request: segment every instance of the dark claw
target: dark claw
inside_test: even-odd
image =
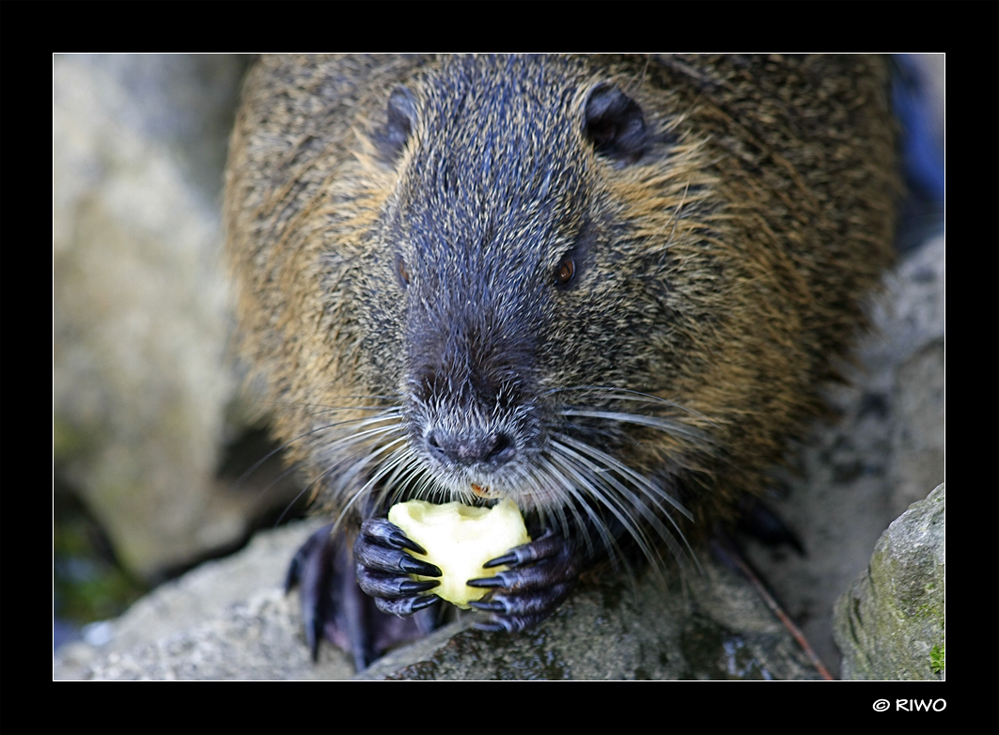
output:
[[[490,613],[487,621],[473,623],[474,627],[480,630],[491,631],[504,631],[512,633],[519,632],[538,624],[549,617],[555,608],[551,608],[545,612],[534,615],[521,615],[494,613]]]
[[[367,572],[358,574],[364,577],[372,573],[378,576],[405,576],[408,572],[429,576],[441,576],[441,570],[436,566],[414,558],[403,547],[408,542],[414,547],[421,548],[411,542],[394,526],[384,519],[374,519],[364,523],[354,546],[355,559]],[[365,590],[372,595],[371,590]]]
[[[400,562],[400,567],[406,572],[418,574],[424,576],[429,576],[438,577],[442,576],[442,572],[437,566],[424,561],[411,558],[407,556],[402,558]]]
[[[399,591],[405,593],[413,593],[424,592],[440,585],[440,581],[434,580],[419,581],[413,580],[405,580],[399,584]]]
[[[505,586],[504,578],[498,575],[492,577],[478,578],[470,580],[467,580],[466,584],[473,587],[486,588],[496,588]]]
[[[415,602],[412,603],[411,610],[414,612],[427,608],[441,599],[435,595],[429,595],[418,598]]]
[[[416,612],[428,607],[441,599],[434,595],[416,597],[405,597],[396,599],[380,598],[372,598],[375,605],[381,612],[396,616],[400,618],[408,618]]]
[[[467,580],[469,586],[495,590],[489,600],[469,602],[470,607],[487,613],[485,619],[474,623],[475,628],[486,631],[521,631],[548,618],[567,597],[579,579],[579,571],[585,560],[582,550],[561,536],[547,530],[538,538],[486,563],[483,567],[509,566],[494,576]]]
[[[506,611],[506,606],[499,602],[489,601],[469,601],[468,604],[473,608],[485,611],[502,613]]]
[[[547,528],[542,535],[527,544],[515,547],[502,556],[492,559],[482,565],[486,568],[492,568],[502,565],[513,567],[559,557],[564,554],[566,541]]]
[[[410,539],[401,532],[395,531],[388,536],[388,540],[398,548],[413,551],[419,554],[426,555],[426,550],[421,546]],[[440,570],[433,576],[440,576]]]
[[[423,594],[441,585],[439,580],[429,579],[413,580],[409,574],[417,574],[429,577],[440,577],[442,573],[437,566],[411,557],[407,548],[415,551],[423,549],[406,537],[398,528],[382,517],[363,522],[354,546],[355,573],[358,585],[367,594],[379,611],[402,618],[406,618],[440,600],[434,594]]]
[[[508,553],[500,557],[491,560],[483,564],[483,568],[491,568],[502,565],[511,565],[518,561],[518,556],[513,552],[508,552]]]
[[[368,543],[378,546],[395,550],[408,549],[425,555],[424,549],[406,536],[400,529],[385,518],[374,518],[364,522],[361,529],[362,535],[366,537]]]

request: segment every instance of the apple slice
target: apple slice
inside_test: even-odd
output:
[[[426,555],[409,552],[416,558],[431,562],[442,570],[442,577],[437,578],[412,575],[416,580],[437,579],[442,583],[431,592],[463,609],[469,609],[467,602],[480,599],[489,591],[485,588],[474,588],[467,585],[467,580],[492,576],[508,567],[502,566],[486,569],[481,566],[491,559],[501,556],[514,547],[530,542],[520,510],[514,502],[507,497],[491,508],[474,507],[455,502],[440,505],[418,500],[414,500],[394,505],[389,511],[388,520],[397,526],[412,540],[428,551]]]

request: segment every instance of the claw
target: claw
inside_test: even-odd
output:
[[[467,580],[466,584],[473,587],[486,588],[490,588],[505,587],[505,581],[501,576],[497,575],[492,577],[478,578],[470,580]]]
[[[507,552],[509,553],[491,560],[483,564],[483,568],[491,568],[503,565],[511,565],[518,561],[518,555],[512,552]]]
[[[438,580],[417,581],[413,580],[406,580],[399,583],[399,591],[403,593],[415,593],[429,590],[440,585]]]
[[[504,613],[506,610],[506,606],[499,602],[491,601],[469,601],[468,604],[472,607],[476,609],[491,612],[495,612]]]
[[[429,595],[427,596],[421,597],[412,603],[411,610],[414,612],[427,608],[441,599],[435,595]]]
[[[388,536],[388,540],[399,548],[415,551],[416,553],[426,555],[426,551],[423,547],[416,543],[400,532],[393,532]]]
[[[400,562],[399,566],[406,572],[418,574],[424,576],[432,576],[437,577],[442,576],[442,572],[437,566],[421,560],[414,559],[410,557],[403,557]]]

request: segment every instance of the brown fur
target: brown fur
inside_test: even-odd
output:
[[[563,250],[582,232],[584,212],[595,225],[589,263],[575,288],[546,302],[529,326],[531,401],[553,388],[608,386],[652,393],[675,405],[649,411],[693,430],[686,434],[631,425],[606,430],[606,445],[626,464],[681,498],[701,528],[714,518],[729,517],[736,498],[764,490],[768,468],[780,461],[786,439],[799,434],[806,419],[822,410],[816,387],[837,375],[833,366],[862,320],[861,302],[890,260],[895,179],[892,125],[886,99],[887,69],[883,59],[854,56],[598,58],[519,60],[516,105],[502,123],[485,118],[445,134],[448,87],[460,77],[453,60],[409,57],[264,57],[249,73],[230,151],[226,191],[227,250],[239,288],[240,352],[265,380],[279,436],[290,443],[291,458],[307,467],[322,507],[337,516],[378,466],[376,459],[347,478],[357,460],[375,450],[377,441],[344,444],[373,406],[395,405],[405,392],[407,297],[396,276],[396,248],[407,269],[419,271],[415,224],[392,217],[426,205],[427,161],[444,161],[450,148],[468,151],[466,161],[487,160],[474,131],[501,141],[519,128],[530,132],[495,160],[529,193],[545,170],[564,172],[531,217],[506,210],[508,193],[498,172],[475,191],[475,169],[460,170],[458,185],[485,198],[476,212],[523,228],[493,235],[508,249],[542,231],[560,245],[527,253],[540,271],[556,267]],[[635,164],[619,165],[595,153],[579,132],[580,107],[595,82],[612,82],[640,106],[656,142]],[[396,85],[405,85],[418,101],[419,123],[397,161],[385,161],[374,141],[386,120],[386,103]],[[476,89],[500,89],[507,62],[463,60],[473,78],[462,115],[497,115]],[[506,488],[525,509],[559,503],[560,489]],[[437,211],[439,228],[458,241],[469,215]],[[434,287],[476,298],[475,290],[452,279]],[[550,115],[538,125],[521,117]],[[500,274],[499,261],[483,267]],[[420,270],[414,282],[434,276]]]

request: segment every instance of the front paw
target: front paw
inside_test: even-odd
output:
[[[426,553],[424,549],[404,535],[400,528],[385,519],[371,519],[364,522],[354,546],[357,582],[363,591],[374,599],[376,606],[383,612],[400,616],[405,616],[427,607],[439,600],[438,596],[421,594],[439,585],[437,580],[416,581],[411,578],[412,574],[436,577],[441,576],[441,570],[432,564],[416,559],[408,553],[406,549],[420,553]]]
[[[469,603],[472,607],[490,613],[486,620],[474,624],[477,629],[491,631],[519,631],[536,624],[550,616],[567,597],[578,581],[581,568],[581,557],[565,538],[548,529],[541,537],[527,544],[516,547],[503,556],[487,562],[484,566],[488,568],[503,565],[510,567],[492,577],[469,580],[469,586],[494,589],[491,597],[484,601],[473,601]]]

